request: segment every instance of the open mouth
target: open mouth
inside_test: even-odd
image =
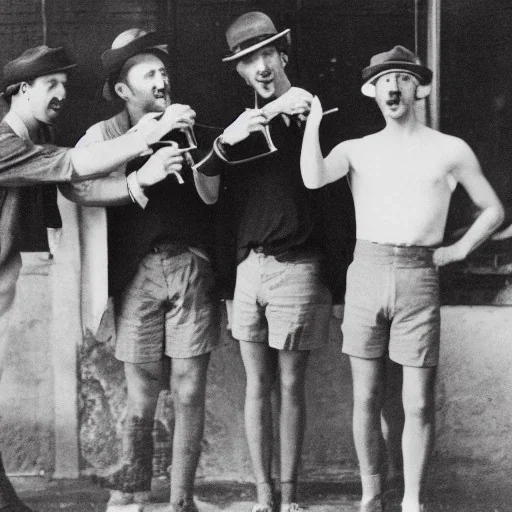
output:
[[[394,95],[387,100],[386,99],[386,104],[391,107],[393,106],[397,106],[400,104],[401,100],[400,96],[398,95]]]
[[[60,111],[62,107],[62,103],[60,102],[50,102],[49,107],[49,109],[53,110],[56,112],[60,112]]]

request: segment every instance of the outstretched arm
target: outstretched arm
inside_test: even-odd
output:
[[[477,159],[473,152],[466,143],[460,140],[456,140],[457,148],[457,164],[452,174],[465,189],[473,202],[480,210],[480,214],[462,238],[450,246],[440,248],[436,250],[433,257],[434,263],[438,266],[465,259],[469,253],[480,245],[497,229],[504,219],[504,211],[501,203],[495,192],[483,174]]]
[[[174,114],[169,107],[159,120],[148,119],[138,124],[134,132],[123,135],[115,139],[87,146],[70,149],[48,145],[35,145],[29,142],[24,142],[12,131],[4,130],[0,136],[0,145],[2,149],[0,156],[0,186],[27,186],[43,182],[58,183],[72,181],[80,181],[100,177],[110,173],[121,165],[138,156],[152,144],[161,139],[173,126],[175,121]]]
[[[300,164],[302,176],[305,186],[311,189],[316,189],[335,181],[346,175],[349,172],[350,166],[348,158],[345,153],[346,147],[346,143],[342,143],[335,147],[324,160],[321,150],[319,138],[319,129],[323,111],[318,97],[314,97],[306,125],[303,139]]]

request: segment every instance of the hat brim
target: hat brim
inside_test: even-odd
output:
[[[276,40],[289,34],[291,29],[285,29],[285,30],[253,45],[238,52],[233,53],[233,54],[223,58],[221,62],[228,62],[240,59],[249,54],[263,47],[268,45]]]
[[[404,72],[410,74],[418,79],[419,84],[417,89],[416,96],[418,99],[422,99],[429,95],[431,91],[432,73],[430,69],[423,66],[413,64],[409,65],[406,63],[401,62],[399,63],[394,63],[394,66],[382,65],[370,67],[363,70],[363,80],[365,77],[365,71],[367,70],[374,71],[371,73],[367,72],[368,77],[365,83],[362,84],[361,90],[362,94],[368,97],[375,98],[376,94],[375,87],[375,82],[383,75],[394,72]],[[376,68],[381,68],[380,70],[376,70]]]
[[[23,82],[27,82],[43,76],[45,76],[57,73],[66,72],[78,66],[74,63],[68,65],[49,70],[44,71],[44,73],[38,73],[34,75],[27,77],[20,81],[13,83],[8,83],[4,84],[2,94],[4,97],[8,97],[12,95],[12,91],[15,90],[13,86],[17,86]]]

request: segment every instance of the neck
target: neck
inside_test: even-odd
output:
[[[13,97],[10,110],[17,114],[22,121],[25,125],[28,131],[31,140],[35,140],[39,129],[41,125],[40,121],[36,119],[25,105],[17,101]]]
[[[276,89],[276,98],[280,97],[281,96],[287,92],[291,87],[291,84],[288,78],[286,76],[286,78],[281,85],[277,88]]]
[[[418,120],[416,116],[415,109],[411,108],[405,115],[401,117],[396,119],[391,117],[386,117],[386,126],[383,131],[391,135],[398,135],[405,136],[414,134],[422,125]]]
[[[126,109],[128,113],[130,120],[131,126],[135,126],[146,113],[147,112],[144,112],[140,109],[128,103],[126,103]]]

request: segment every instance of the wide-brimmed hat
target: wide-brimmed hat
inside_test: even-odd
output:
[[[70,59],[63,47],[51,48],[45,45],[27,49],[18,57],[5,65],[3,71],[3,87],[6,95],[10,95],[13,89],[21,83],[43,76],[59,72],[63,72],[75,67],[77,64]]]
[[[390,50],[374,55],[370,60],[370,65],[363,69],[362,74],[363,84],[361,90],[363,94],[369,97],[375,97],[375,83],[380,76],[387,73],[395,71],[406,72],[418,78],[419,84],[416,95],[419,99],[426,97],[431,92],[432,71],[421,63],[419,57],[405,47],[399,45]]]
[[[103,92],[104,99],[112,100],[112,92],[113,82],[117,79],[125,64],[130,58],[142,53],[152,53],[156,55],[166,63],[169,57],[166,43],[162,44],[161,39],[156,32],[138,28],[132,28],[123,32],[116,37],[113,42],[111,48],[102,53],[101,58],[104,70],[108,77],[104,85]]]
[[[290,29],[286,29],[278,33],[277,29],[271,19],[265,13],[255,11],[244,14],[236,19],[228,28],[226,32],[226,38],[231,54],[223,58],[223,62],[227,62],[239,59],[285,36],[290,43]]]

